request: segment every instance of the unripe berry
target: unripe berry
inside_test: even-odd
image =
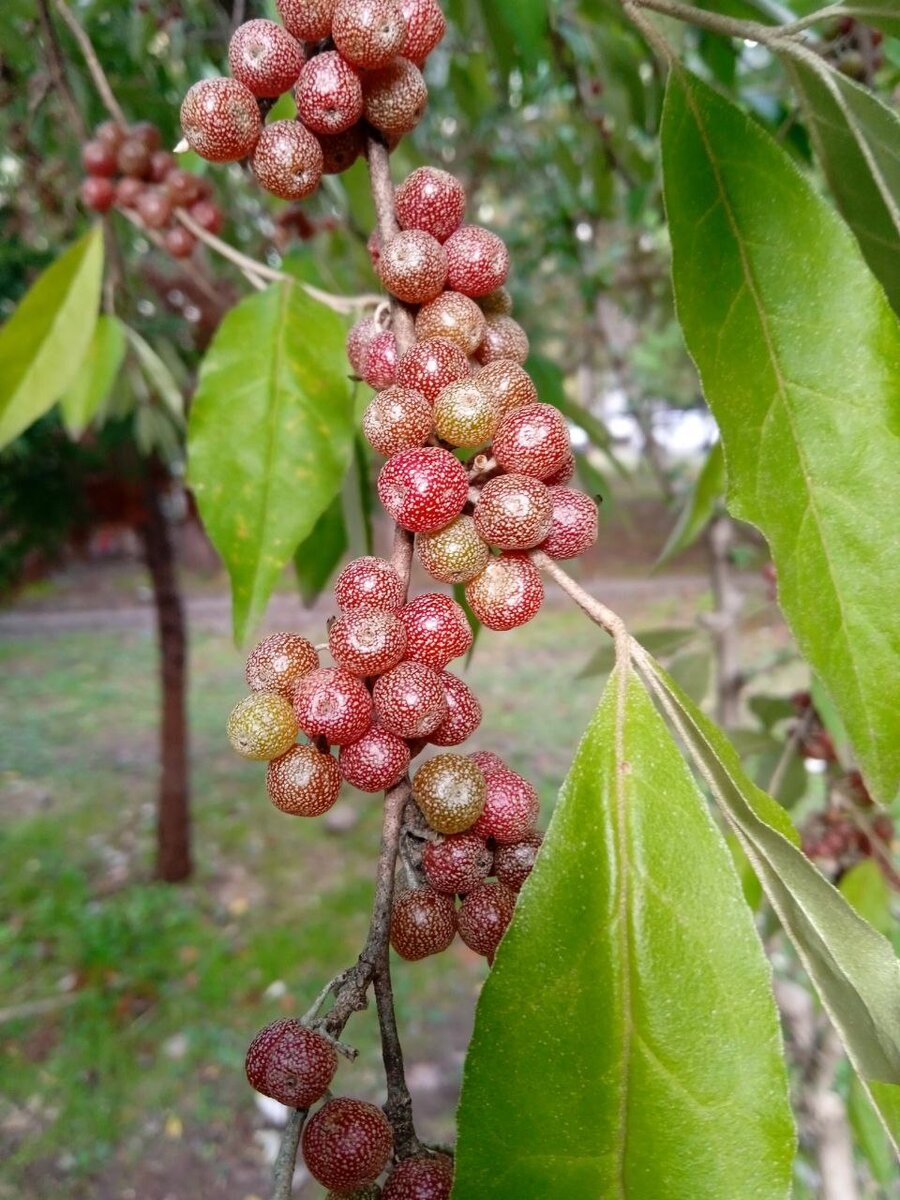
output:
[[[553,505],[549,489],[540,481],[530,476],[518,474],[496,476],[484,485],[474,510],[474,521],[479,534],[487,542],[502,549],[512,550],[532,548],[542,542],[549,532],[553,515]]]
[[[149,176],[151,161],[151,152],[145,143],[140,139],[129,137],[121,145],[117,154],[117,168],[120,173],[136,178],[145,179]]]
[[[452,942],[456,934],[456,914],[454,900],[449,896],[425,888],[402,892],[395,897],[391,918],[390,941],[395,951],[403,958],[409,961],[416,961],[445,950]]]
[[[410,748],[404,739],[378,726],[373,726],[357,741],[341,748],[339,756],[340,771],[347,782],[361,791],[374,793],[389,789],[400,780],[408,768],[410,760]]]
[[[172,213],[172,206],[169,197],[162,189],[149,187],[143,190],[136,203],[136,210],[146,228],[154,230],[162,229],[170,220]]]
[[[403,662],[375,681],[372,694],[375,712],[382,727],[402,738],[427,738],[445,719],[448,711],[445,693],[439,674],[434,670],[417,662]]]
[[[400,611],[399,616],[406,630],[405,657],[407,661],[419,662],[440,672],[452,659],[462,656],[472,647],[473,635],[464,610],[451,597],[438,593],[426,593],[412,600]]]
[[[305,638],[297,634],[287,633],[276,633],[262,640],[249,655],[246,666],[246,680],[252,691],[275,691],[290,700],[297,684],[304,675],[319,667],[319,656],[312,644]]]
[[[323,174],[330,175],[343,173],[353,165],[364,151],[365,139],[360,125],[357,124],[339,134],[331,135],[318,134],[318,138],[323,154]]]
[[[267,793],[275,807],[288,814],[306,817],[316,817],[329,810],[337,800],[341,786],[341,772],[334,758],[310,745],[293,745],[287,753],[269,763],[266,780]]]
[[[401,6],[407,25],[407,36],[404,51],[404,56],[421,68],[428,56],[443,38],[446,28],[445,18],[436,0],[401,0]]]
[[[509,256],[506,246],[499,236],[482,227],[471,225],[462,225],[445,243],[448,261],[447,287],[473,297],[483,296],[501,286],[506,280],[509,269]]]
[[[115,203],[119,206],[126,209],[134,209],[144,190],[145,184],[140,180],[129,176],[125,176],[117,181],[115,188]]]
[[[472,833],[460,833],[431,842],[427,842],[423,853],[422,864],[428,884],[436,891],[447,894],[464,894],[483,883],[492,870],[494,856],[483,839]]]
[[[358,74],[336,51],[327,51],[315,56],[303,66],[295,90],[298,115],[303,124],[316,133],[335,135],[351,128],[361,117],[363,109],[362,85]]]
[[[530,874],[542,843],[542,836],[538,833],[532,833],[517,842],[498,846],[494,855],[494,872],[499,882],[503,884],[515,892],[519,891]]]
[[[442,292],[447,270],[446,256],[440,244],[430,235],[418,230],[405,230],[396,234],[382,248],[378,268],[379,275],[385,287],[395,296],[406,303],[424,305]]]
[[[186,259],[192,255],[197,244],[197,238],[182,225],[178,224],[165,232],[164,237],[165,248],[175,259]]]
[[[351,1098],[340,1097],[328,1101],[307,1121],[302,1138],[302,1151],[307,1168],[315,1179],[326,1188],[349,1190],[374,1181],[387,1165],[393,1148],[391,1127],[381,1109],[372,1104]]]
[[[469,948],[491,960],[514,914],[516,894],[501,883],[486,883],[470,892],[463,900],[457,915],[460,935]]]
[[[81,199],[85,207],[91,211],[99,213],[107,213],[113,206],[117,197],[117,188],[110,179],[98,176],[88,176],[81,184]]]
[[[116,150],[99,140],[86,142],[82,148],[81,155],[82,164],[86,172],[91,176],[104,177],[114,177],[118,171]]]
[[[375,451],[385,457],[423,445],[431,434],[433,423],[431,408],[422,394],[411,389],[398,387],[388,387],[375,395],[365,412],[362,425],[365,436]]]
[[[227,162],[240,160],[251,154],[262,132],[262,122],[256,97],[245,85],[234,79],[217,78],[202,80],[192,85],[181,106],[181,122],[184,135],[191,147],[202,157],[212,162]]]
[[[389,329],[376,334],[370,343],[366,354],[361,378],[373,388],[383,389],[400,380],[396,379],[399,357],[398,349],[395,335]]]
[[[513,304],[512,297],[507,288],[501,286],[493,291],[479,298],[478,303],[485,315],[510,315],[513,310]]]
[[[364,683],[358,678],[339,668],[320,668],[302,677],[294,691],[294,711],[300,728],[312,738],[323,737],[332,745],[346,745],[359,739],[372,723],[372,699]]]
[[[534,404],[515,409],[503,418],[494,437],[493,448],[496,461],[505,471],[526,474],[542,479],[559,470],[570,452],[570,443],[566,422],[559,410],[548,404]]]
[[[507,765],[501,757],[494,752],[486,751],[477,751],[472,753],[468,756],[482,771],[485,776],[491,771],[502,770],[508,770]]]
[[[377,488],[380,501],[395,523],[412,532],[426,532],[442,528],[460,514],[468,498],[468,476],[463,464],[443,448],[427,446],[399,452],[385,463],[378,477]]]
[[[300,41],[315,42],[325,38],[331,34],[333,16],[338,0],[276,0],[276,5],[284,25],[289,34]]]
[[[477,361],[484,364],[502,360],[512,360],[521,365],[527,360],[529,352],[529,341],[526,333],[522,326],[510,316],[493,316],[487,319],[484,337],[475,354]]]
[[[331,625],[328,636],[330,652],[338,666],[354,675],[368,677],[381,675],[403,659],[407,641],[406,629],[399,617],[388,611],[367,607],[347,610]]]
[[[510,630],[526,623],[536,615],[543,601],[544,591],[540,573],[528,557],[512,552],[491,559],[481,574],[467,584],[465,591],[468,603],[480,622],[488,628],[497,631]]]
[[[450,384],[444,388],[435,401],[433,415],[436,432],[440,438],[454,447],[474,447],[482,445],[490,441],[499,424],[500,414],[496,402],[482,391],[472,379],[463,379]]]
[[[199,199],[199,178],[191,172],[177,167],[169,175],[166,180],[166,190],[172,202],[175,207],[188,207]]]
[[[417,390],[432,404],[443,389],[451,383],[469,377],[470,372],[468,359],[459,347],[446,339],[436,338],[418,342],[404,354],[397,365],[394,382],[399,385]]]
[[[395,55],[402,53],[406,39],[406,23],[398,0],[339,0],[332,22],[332,35],[336,47],[346,61],[361,69],[372,70],[386,66]]]
[[[456,754],[439,754],[419,768],[412,780],[413,797],[432,829],[445,834],[453,834],[467,831],[474,825],[483,810],[486,793],[485,777],[479,768],[467,757]]]
[[[207,199],[201,199],[190,206],[189,214],[194,221],[204,229],[216,235],[220,233],[224,225],[224,214],[217,204]]]
[[[427,89],[420,71],[413,63],[403,58],[397,58],[381,69],[367,73],[364,85],[364,113],[368,122],[387,137],[399,137],[413,130],[421,119],[427,106]]]
[[[296,83],[305,60],[303,48],[281,25],[267,19],[254,19],[240,25],[232,37],[228,50],[229,66],[233,77],[245,85],[255,96],[269,98],[277,97],[291,89]]]
[[[450,291],[444,292],[422,307],[416,317],[415,325],[417,340],[423,340],[436,337],[444,338],[459,346],[466,355],[472,355],[483,341],[486,328],[485,317],[474,301],[460,293]]]
[[[282,199],[297,200],[309,195],[317,188],[322,176],[323,155],[318,139],[297,120],[280,120],[265,126],[260,136],[251,161],[252,168],[259,183],[266,191]]]
[[[453,1182],[453,1165],[448,1157],[441,1155],[435,1156],[409,1158],[397,1164],[389,1175],[382,1193],[382,1200],[449,1200]]]
[[[554,560],[565,560],[577,557],[596,542],[598,530],[598,509],[592,498],[580,491],[566,487],[557,486],[549,489],[552,505],[552,519],[548,533],[540,545],[541,550]]]
[[[247,1050],[245,1068],[248,1081],[255,1090],[289,1107],[305,1108],[319,1100],[328,1089],[338,1066],[336,1050],[322,1035],[304,1026],[297,1019],[283,1018],[268,1025],[257,1034]]]
[[[574,455],[570,451],[562,465],[551,475],[546,477],[545,482],[548,487],[563,486],[571,482],[574,477],[576,468],[576,463]]]
[[[519,842],[532,832],[540,811],[540,802],[536,791],[532,785],[521,776],[507,769],[489,772],[486,776],[486,793],[483,811],[472,831],[485,839],[492,838],[499,844]]]
[[[482,716],[481,705],[472,690],[462,681],[448,672],[442,672],[441,676],[448,708],[448,716],[429,737],[430,744],[442,747],[456,746],[465,742],[480,725]]]
[[[442,529],[429,534],[420,534],[416,540],[416,550],[420,564],[431,577],[443,582],[455,584],[466,583],[482,572],[490,557],[489,547],[478,534],[472,516],[463,514]]]
[[[233,748],[244,757],[255,760],[271,760],[284,754],[295,743],[297,732],[297,721],[290,704],[283,696],[273,692],[256,692],[242,700],[232,711],[228,719],[227,734]]]
[[[342,570],[335,583],[335,598],[341,610],[369,607],[389,611],[396,611],[403,607],[405,600],[405,590],[403,582],[394,567],[388,561],[372,556],[364,556],[353,560]]]
[[[463,219],[466,203],[465,191],[460,181],[446,171],[430,166],[415,169],[397,189],[395,196],[395,213],[401,229],[418,229],[426,232],[442,243],[459,228]]]
[[[491,396],[497,404],[502,418],[514,409],[539,402],[537,388],[530,377],[519,364],[511,360],[498,360],[480,368],[473,377],[474,381],[486,394]]]

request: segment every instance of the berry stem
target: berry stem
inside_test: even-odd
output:
[[[207,299],[219,309],[222,304],[221,294],[217,291],[208,277],[192,263],[190,259],[185,259],[180,261],[180,269],[191,278]],[[156,231],[148,229],[138,217],[125,208],[116,210],[159,249],[164,251],[165,247],[163,239]]]
[[[617,663],[623,667],[628,664],[637,645],[629,635],[624,622],[621,617],[592,596],[583,588],[556,562],[539,550],[531,552],[531,559],[539,569],[551,577],[563,591],[567,593],[589,618],[602,628],[614,639]]]
[[[283,1134],[274,1168],[274,1181],[272,1200],[290,1200],[293,1193],[293,1178],[296,1166],[296,1159],[302,1130],[308,1113],[307,1109],[290,1111]]]
[[[123,127],[128,124],[126,117],[116,98],[108,79],[96,54],[90,39],[64,0],[54,0],[56,10],[77,43],[83,56],[96,88],[110,116]]]

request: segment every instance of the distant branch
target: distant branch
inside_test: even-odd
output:
[[[123,127],[128,124],[126,117],[117,100],[89,37],[67,5],[64,0],[54,0],[55,8],[75,39],[84,58],[97,90],[110,116]]]

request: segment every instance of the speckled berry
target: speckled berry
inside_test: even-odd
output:
[[[538,403],[537,388],[527,372],[517,363],[511,360],[498,360],[480,368],[473,377],[474,381],[484,392],[492,397],[498,405],[501,418],[518,407]]]
[[[253,170],[259,184],[271,194],[285,200],[299,200],[309,195],[317,188],[322,176],[323,158],[321,147],[316,137],[298,121],[285,119],[271,123],[262,130],[251,160]]]
[[[256,692],[242,700],[232,711],[227,722],[227,735],[232,746],[241,756],[255,760],[271,760],[284,754],[296,740],[298,725],[291,705],[284,697],[274,692]]]
[[[293,691],[302,676],[319,667],[319,656],[313,645],[305,638],[297,634],[287,633],[276,633],[262,640],[249,655],[246,666],[246,680],[252,691],[276,691],[288,699],[292,699]]]
[[[344,745],[358,740],[370,726],[372,719],[372,699],[363,681],[340,668],[320,668],[302,677],[294,691],[293,705],[299,727],[312,738],[323,737],[332,745]]]
[[[484,315],[472,299],[457,292],[447,291],[439,295],[420,309],[415,322],[417,340],[439,337],[453,342],[467,355],[473,355],[485,337],[486,323]]]
[[[500,415],[497,403],[469,378],[449,384],[435,400],[433,416],[436,431],[439,437],[450,445],[458,447],[478,447],[490,441],[499,424]]]
[[[378,268],[379,275],[386,289],[399,299],[410,304],[424,304],[432,300],[442,292],[447,272],[447,261],[443,248],[431,235],[419,230],[403,230],[393,236],[382,248]]]
[[[176,259],[186,259],[192,255],[197,245],[197,238],[183,226],[178,223],[164,233],[164,242],[166,250]]]
[[[327,51],[315,56],[303,66],[295,90],[295,95],[299,118],[312,132],[333,135],[349,129],[360,119],[363,109],[362,86],[358,72],[334,51]]]
[[[413,130],[421,119],[427,106],[427,89],[420,70],[411,62],[403,58],[395,58],[390,64],[376,71],[367,72],[364,84],[364,114],[369,123],[388,137],[401,136]]]
[[[428,446],[399,452],[389,459],[382,468],[377,481],[379,499],[391,518],[403,528],[413,532],[426,532],[442,528],[460,514],[468,498],[468,475],[463,465],[449,452],[439,447]]]
[[[416,662],[402,662],[375,681],[372,695],[376,715],[382,727],[402,738],[427,738],[446,718],[448,711],[444,688],[437,670]]]
[[[305,60],[305,54],[299,42],[276,22],[264,19],[254,19],[240,25],[232,37],[228,50],[229,66],[233,77],[242,83],[257,97],[275,98],[290,90],[296,83]]]
[[[257,1034],[246,1051],[245,1068],[248,1081],[255,1090],[289,1107],[305,1108],[319,1100],[328,1089],[336,1071],[338,1063],[335,1049],[322,1035],[306,1027],[294,1018],[282,1018],[268,1025]]]
[[[203,229],[217,235],[221,232],[225,221],[224,214],[217,204],[209,200],[203,199],[191,205],[188,215]]]
[[[91,176],[104,177],[112,177],[116,175],[118,170],[117,159],[117,149],[99,140],[85,142],[81,151],[81,161],[86,172]]]
[[[443,582],[455,584],[465,583],[476,577],[485,567],[490,557],[489,547],[479,536],[472,517],[464,513],[442,529],[428,534],[420,534],[416,540],[416,551],[420,564],[431,577]]]
[[[494,872],[499,882],[515,892],[519,891],[532,870],[542,843],[542,836],[538,833],[532,833],[521,840],[513,843],[498,845],[494,855]]]
[[[394,567],[384,559],[372,556],[364,556],[353,560],[342,570],[335,583],[335,596],[338,606],[344,611],[368,606],[389,611],[396,611],[403,607],[405,600],[405,590],[403,582]]]
[[[527,475],[510,474],[493,477],[484,486],[475,507],[473,516],[478,533],[486,542],[501,549],[518,550],[533,548],[543,541],[550,529],[553,516],[553,505],[549,489],[539,480]]]
[[[503,418],[494,437],[493,447],[495,458],[504,471],[524,474],[543,479],[557,471],[564,463],[570,451],[569,435],[565,419],[558,409],[546,404],[534,404],[515,409]]]
[[[513,299],[507,288],[501,286],[483,296],[479,297],[478,303],[485,315],[510,315],[513,310]]]
[[[445,950],[452,942],[456,934],[456,914],[454,901],[451,897],[426,888],[400,892],[395,898],[391,918],[390,941],[395,951],[403,958],[409,961],[416,961]]]
[[[378,1200],[382,1195],[382,1190],[376,1182],[349,1191],[343,1190],[329,1190],[324,1200]]]
[[[443,38],[446,28],[446,21],[436,0],[401,0],[401,6],[407,25],[407,36],[403,55],[420,67],[428,56]]]
[[[152,153],[143,140],[132,137],[128,137],[121,145],[117,153],[117,168],[121,174],[141,179],[148,179],[150,170]]]
[[[339,0],[332,22],[332,36],[336,47],[346,61],[361,69],[372,70],[386,66],[395,56],[403,52],[406,36],[406,23],[399,0]]]
[[[448,260],[447,286],[468,296],[478,297],[494,291],[505,282],[509,269],[509,255],[503,240],[497,235],[481,226],[463,225],[445,243]]]
[[[485,777],[477,765],[465,756],[456,754],[439,754],[421,766],[412,779],[413,797],[432,829],[445,834],[453,834],[467,831],[474,825],[483,810],[486,793]]]
[[[339,756],[340,771],[347,782],[361,791],[373,793],[388,789],[400,780],[408,768],[410,760],[410,747],[403,738],[375,725],[357,741],[341,748]]]
[[[598,513],[596,504],[591,497],[577,490],[561,486],[549,488],[552,505],[552,520],[546,537],[540,544],[540,549],[554,560],[566,560],[579,556],[596,542],[598,530]]]
[[[148,187],[143,190],[136,203],[136,211],[146,229],[159,230],[165,227],[171,219],[172,213],[172,207],[171,200],[163,189],[156,187]]]
[[[294,745],[282,756],[270,762],[267,769],[266,784],[268,795],[275,807],[288,814],[306,817],[316,817],[329,810],[337,800],[341,786],[341,772],[334,757],[309,745]]]
[[[399,353],[395,335],[389,329],[376,334],[370,343],[365,358],[361,378],[373,388],[383,389],[400,380],[396,379],[399,361]]]
[[[402,356],[397,366],[394,381],[399,385],[419,390],[432,405],[440,393],[450,383],[470,377],[469,360],[459,347],[446,339],[436,338],[418,342]]]
[[[429,737],[429,743],[442,747],[456,746],[465,742],[477,729],[481,723],[482,711],[480,703],[472,690],[460,679],[445,670],[441,676],[448,708],[448,716]]]
[[[485,775],[492,771],[509,769],[504,761],[500,756],[493,752],[481,750],[481,751],[472,752],[468,757],[477,764]]]
[[[458,926],[461,938],[471,950],[492,960],[498,946],[514,914],[516,894],[501,883],[484,883],[466,895],[458,911]]]
[[[338,1097],[327,1102],[307,1121],[302,1137],[303,1158],[310,1173],[323,1187],[347,1190],[372,1182],[382,1173],[390,1158],[393,1147],[391,1127],[382,1110],[373,1104],[346,1097]]]
[[[330,653],[337,665],[352,674],[363,677],[372,677],[382,674],[403,659],[407,641],[406,628],[399,616],[387,611],[366,607],[358,609],[344,610],[342,614],[330,627],[328,637]]]
[[[286,30],[296,39],[306,42],[315,42],[330,36],[334,12],[337,5],[337,0],[276,0],[276,5]]]
[[[525,779],[510,769],[487,772],[486,778],[486,795],[484,809],[472,831],[486,839],[491,837],[499,844],[518,842],[532,832],[540,812],[540,804],[536,789]]]
[[[348,360],[355,373],[361,378],[367,352],[373,339],[380,330],[379,326],[369,315],[355,322],[348,333],[346,341],[346,351]]]
[[[365,139],[361,126],[357,124],[339,134],[331,135],[318,134],[318,138],[323,154],[323,174],[330,175],[343,173],[353,165],[364,151]]]
[[[537,569],[527,556],[511,552],[490,559],[484,571],[466,585],[465,593],[469,605],[482,624],[495,631],[509,630],[525,624],[535,616],[543,601],[544,591],[541,577]]]
[[[117,195],[116,185],[108,178],[97,176],[89,176],[81,184],[81,199],[84,206],[92,212],[105,213],[111,209],[116,201]]]
[[[263,129],[256,97],[245,85],[234,79],[215,78],[198,81],[188,92],[181,107],[181,123],[184,135],[190,145],[202,158],[218,163],[241,160],[251,154]]]
[[[427,232],[442,244],[461,226],[466,206],[466,196],[462,183],[447,172],[431,166],[426,166],[415,169],[397,189],[395,196],[395,212],[401,229],[418,229]]]
[[[492,872],[493,854],[483,839],[472,833],[460,833],[431,842],[427,842],[423,852],[422,865],[428,883],[435,891],[447,894],[464,894],[481,884]]]
[[[451,1160],[446,1155],[408,1158],[395,1166],[386,1181],[382,1196],[383,1200],[449,1200],[453,1182],[453,1168]]]
[[[454,599],[441,593],[426,593],[413,599],[400,611],[399,616],[406,630],[406,642],[405,657],[406,661],[419,662],[440,672],[453,659],[466,654],[472,645],[473,635],[464,610]]]
[[[363,431],[369,443],[377,453],[387,458],[403,450],[422,446],[431,434],[433,425],[432,413],[429,404],[421,394],[411,389],[396,387],[388,387],[375,395],[367,408],[363,418]]]
[[[548,487],[563,486],[571,482],[574,477],[576,468],[576,461],[574,456],[570,451],[563,463],[552,475],[546,477],[544,481]]]
[[[529,352],[529,339],[523,327],[512,317],[503,315],[487,317],[484,338],[473,355],[479,363],[486,364],[501,360],[512,360],[521,365],[527,360]]]

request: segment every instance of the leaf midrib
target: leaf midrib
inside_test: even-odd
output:
[[[623,1036],[618,1125],[616,1174],[618,1193],[623,1199],[627,1196],[625,1175],[628,1145],[628,1120],[631,1062],[634,1033],[634,1020],[632,1008],[632,967],[629,901],[630,887],[627,826],[628,806],[626,779],[625,735],[630,668],[627,660],[618,664],[617,679],[614,750],[614,784],[617,854],[619,859],[617,909],[620,959],[622,966],[622,1016]]]

